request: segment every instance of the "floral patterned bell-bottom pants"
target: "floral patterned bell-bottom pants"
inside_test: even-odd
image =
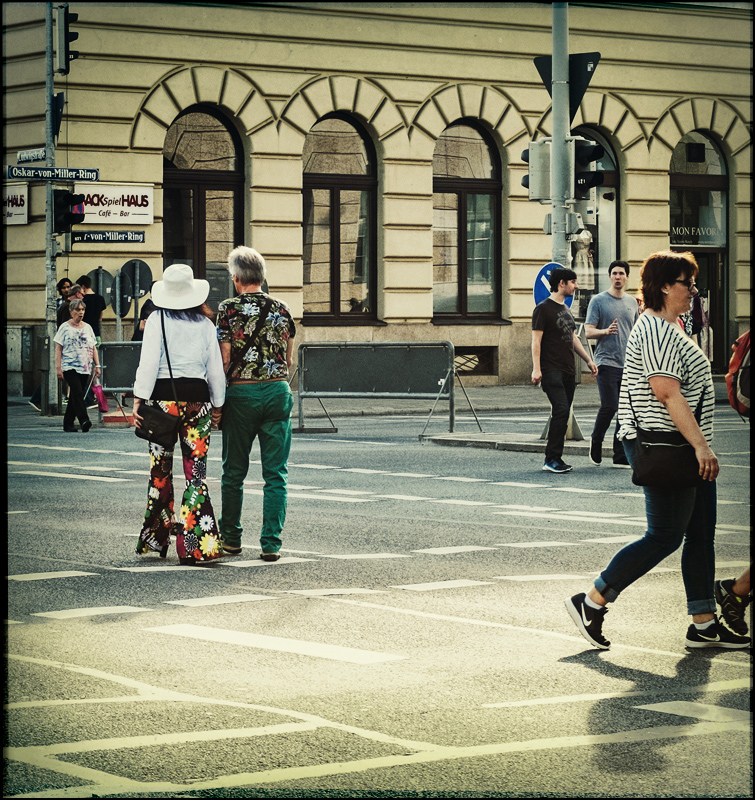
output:
[[[148,401],[174,416],[180,412],[182,423],[178,430],[186,481],[178,522],[174,514],[173,467],[173,450],[167,450],[153,442],[149,443],[151,468],[145,520],[136,549],[138,553],[163,550],[170,542],[171,531],[175,534],[177,555],[181,558],[194,558],[205,562],[222,556],[217,523],[206,483],[206,462],[211,430],[211,403],[205,402]]]

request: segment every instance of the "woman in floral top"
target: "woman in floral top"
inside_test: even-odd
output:
[[[157,310],[146,320],[141,356],[134,387],[134,424],[141,425],[140,406],[144,401],[181,418],[179,438],[186,481],[179,513],[174,515],[173,472],[173,452],[153,442],[149,444],[151,467],[147,508],[137,547],[138,555],[154,550],[166,557],[172,531],[175,535],[180,564],[191,565],[215,559],[222,555],[217,523],[206,482],[206,462],[212,422],[218,421],[225,398],[225,377],[214,325],[203,313],[202,306],[209,292],[209,282],[195,279],[188,265],[171,265],[151,290]],[[175,399],[163,341],[163,322],[178,403]]]

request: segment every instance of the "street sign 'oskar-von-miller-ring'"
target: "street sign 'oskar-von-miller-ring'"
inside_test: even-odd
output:
[[[99,182],[99,170],[91,168],[40,167],[12,166],[7,166],[3,168],[5,178],[10,179],[53,181],[67,182],[76,181]]]

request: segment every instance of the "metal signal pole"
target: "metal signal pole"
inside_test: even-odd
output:
[[[571,244],[567,235],[568,205],[570,189],[568,150],[568,139],[570,132],[569,50],[568,4],[564,2],[554,2],[552,8],[552,119],[551,172],[552,228],[552,262],[568,266]]]

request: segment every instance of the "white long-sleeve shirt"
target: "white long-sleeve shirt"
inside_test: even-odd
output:
[[[207,317],[197,321],[172,318],[165,314],[165,331],[174,379],[179,378],[193,378],[207,380],[212,406],[221,407],[225,401],[226,378],[223,368],[222,358],[215,327]],[[170,372],[164,350],[160,318],[162,312],[156,311],[149,316],[145,325],[140,360],[135,379],[134,396],[145,400],[151,397],[157,379],[170,379]]]

